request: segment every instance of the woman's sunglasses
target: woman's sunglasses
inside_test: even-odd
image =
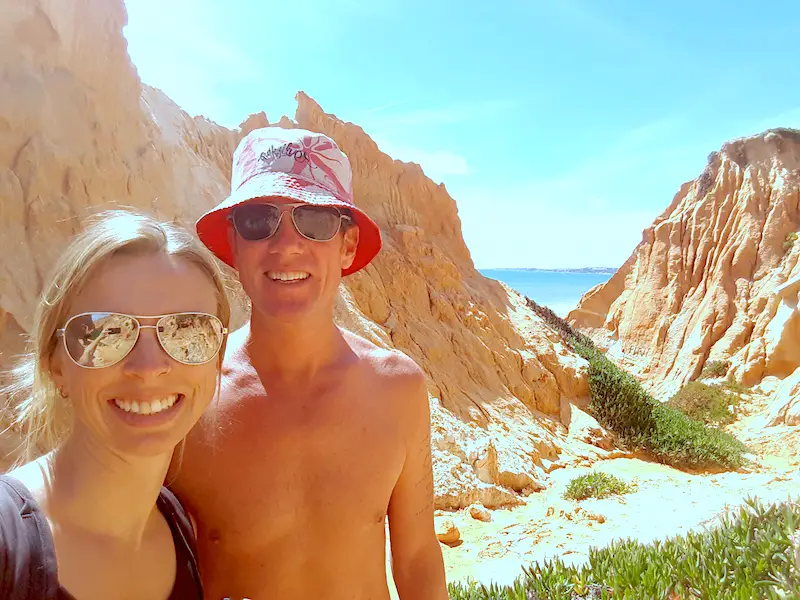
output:
[[[141,329],[155,329],[160,346],[173,359],[185,365],[199,365],[211,361],[220,350],[227,330],[216,316],[204,313],[181,313],[153,316],[137,316],[106,312],[88,312],[71,317],[62,329],[57,330],[57,336],[62,338],[67,354],[78,365],[85,368],[104,368],[118,363],[132,351],[138,339]],[[156,325],[142,325],[138,319],[157,319]]]
[[[334,238],[340,229],[342,220],[353,222],[349,216],[341,213],[338,207],[300,203],[278,205],[269,203],[253,203],[236,206],[228,216],[239,236],[248,241],[256,241],[268,239],[276,233],[280,225],[284,212],[290,212],[292,221],[298,233],[309,240],[321,242],[328,241]]]

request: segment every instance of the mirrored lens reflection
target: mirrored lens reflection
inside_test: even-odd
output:
[[[337,210],[329,207],[311,206],[301,206],[294,209],[293,214],[293,218],[298,231],[303,235],[309,238],[319,241],[325,241],[329,240],[337,233],[339,226],[341,217]]]
[[[159,321],[158,335],[164,349],[173,359],[186,364],[200,364],[210,361],[217,353],[221,347],[223,336],[223,327],[221,321],[214,316],[202,314],[187,313],[166,316]]]
[[[66,348],[71,358],[80,365],[89,368],[98,368],[112,365],[120,361],[132,348],[138,337],[138,325],[135,319],[128,316],[111,313],[92,313],[78,316],[70,320],[65,329],[64,335]]]
[[[237,207],[234,213],[234,219],[237,230],[242,237],[247,240],[254,241],[264,239],[273,235],[277,229],[280,218],[280,211],[276,206],[265,204],[254,204]]]

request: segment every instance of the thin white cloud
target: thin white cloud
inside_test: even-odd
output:
[[[642,124],[622,133],[579,163],[565,163],[565,171],[545,177],[530,179],[521,184],[521,188],[515,196],[522,194],[534,197],[554,197],[568,190],[587,201],[611,187],[619,187],[619,182],[632,174],[673,169],[677,165],[687,164],[686,156],[692,156],[683,137],[687,123],[681,116],[668,115]],[[689,164],[695,165],[690,159]]]
[[[439,107],[422,108],[378,115],[373,117],[367,116],[368,125],[373,129],[386,129],[400,126],[405,127],[413,127],[458,124],[492,117],[514,109],[520,106],[520,102],[516,100],[501,99],[477,103]]]
[[[633,128],[621,134],[610,149],[615,154],[627,152],[637,152],[654,144],[659,144],[676,139],[683,131],[686,125],[686,121],[683,117],[676,115],[666,115]]]
[[[602,38],[610,43],[633,51],[640,52],[663,59],[672,61],[683,52],[673,44],[669,46],[656,40],[651,30],[650,35],[645,35],[634,28],[626,26],[621,22],[610,17],[607,10],[602,9],[602,3],[587,2],[579,0],[540,0],[538,6],[544,7],[552,12],[562,16],[574,28],[580,28]]]
[[[364,113],[369,114],[373,114],[379,112],[384,111],[388,109],[403,105],[408,104],[408,101],[395,101],[365,110]]]
[[[568,165],[563,172],[541,177],[519,177],[516,181],[507,179],[479,186],[467,180],[448,187],[457,202],[466,242],[478,267],[535,267],[550,268],[622,265],[641,240],[641,233],[663,210],[683,182],[699,175],[709,149],[703,144],[688,144],[683,138],[684,119],[678,116],[666,116],[631,129],[613,140],[593,155],[576,164]]]
[[[465,157],[446,150],[434,150],[397,145],[383,141],[376,141],[382,151],[397,160],[419,164],[428,177],[438,183],[442,183],[454,176],[463,176],[469,174],[469,167]]]
[[[463,203],[459,202],[459,210],[465,241],[478,268],[506,267],[511,268],[576,268],[592,266],[618,267],[628,258],[641,240],[641,232],[651,224],[659,211],[637,210],[572,210],[570,196],[560,198],[561,204],[519,201],[515,206],[499,208],[489,201],[484,202],[478,211],[462,210]]]
[[[143,0],[128,2],[129,22],[124,31],[129,41],[129,50],[135,63],[138,56],[150,62],[160,61],[180,67],[174,71],[178,74],[184,70],[204,73],[207,78],[216,80],[254,75],[261,71],[262,66],[245,53],[236,41],[224,42],[224,32],[210,28],[214,22],[214,15],[201,9],[209,5],[189,3],[184,0],[174,0],[170,2],[152,2]],[[129,35],[134,30],[135,35]]]
[[[395,107],[409,104],[409,101],[400,101],[373,108],[363,112],[355,119],[376,142],[381,150],[396,159],[419,164],[427,176],[438,183],[450,182],[452,177],[459,177],[469,175],[470,171],[467,158],[453,150],[437,147],[435,142],[422,145],[418,142],[408,143],[409,139],[431,138],[427,135],[434,127],[460,124],[486,120],[508,111],[520,105],[519,100],[498,100],[442,107],[416,108],[411,110],[391,111]],[[410,130],[425,132],[419,134],[409,135]]]

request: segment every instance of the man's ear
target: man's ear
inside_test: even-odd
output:
[[[231,251],[231,255],[234,268],[236,268],[237,263],[238,247],[237,243],[238,241],[238,237],[232,223],[228,224],[227,232],[228,240]]]
[[[355,258],[357,248],[359,239],[359,228],[357,225],[353,224],[344,231],[341,256],[341,267],[343,270],[349,268],[352,264]]]

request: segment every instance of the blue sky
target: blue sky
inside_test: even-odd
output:
[[[129,23],[125,30],[131,56],[143,81],[160,88],[190,114],[200,114],[233,128],[250,113],[264,110],[272,121],[294,115],[296,91],[303,90],[320,103],[324,110],[363,127],[392,157],[420,163],[431,178],[444,183],[457,202],[465,238],[477,267],[541,267],[620,266],[641,239],[641,232],[668,205],[680,184],[700,174],[709,154],[727,140],[778,126],[800,127],[800,11],[796,0],[776,0],[761,8],[744,1],[545,0],[477,2],[426,0],[306,0],[302,3],[247,0],[127,0]]]

